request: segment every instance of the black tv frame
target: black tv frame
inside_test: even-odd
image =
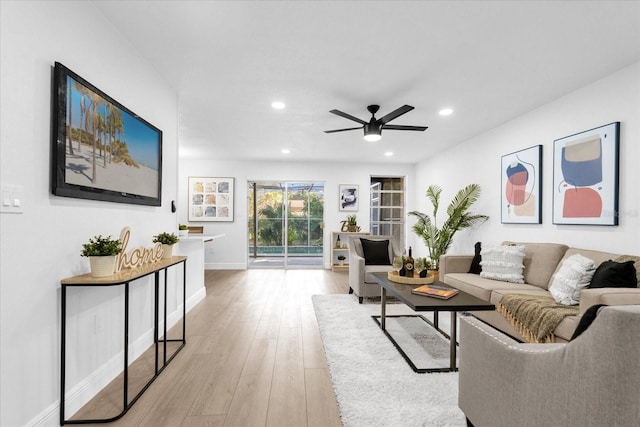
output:
[[[66,197],[151,206],[161,206],[162,184],[162,131],[145,120],[121,104],[89,82],[59,62],[55,62],[53,73],[52,122],[52,141],[51,190],[53,195]],[[67,85],[68,77],[86,88],[92,96],[96,95],[106,101],[105,105],[119,109],[121,117],[124,113],[130,122],[151,135],[157,134],[157,142],[153,138],[145,139],[145,144],[150,143],[152,148],[150,152],[156,155],[157,165],[157,182],[150,182],[149,188],[154,187],[155,194],[136,194],[136,190],[121,188],[113,183],[102,183],[93,186],[93,163],[99,164],[91,158],[91,178],[78,169],[78,164],[71,165],[70,161],[74,160],[69,152],[67,139],[68,125],[68,108],[69,94]],[[99,160],[105,165],[106,161],[105,157],[109,157],[116,164],[122,163],[122,159],[113,160],[115,148],[107,151],[108,147],[105,143],[101,151],[105,156]],[[126,131],[120,135],[127,149]],[[88,181],[84,183],[74,182],[66,176],[68,171],[71,179]],[[126,153],[128,159],[124,162],[138,162]],[[76,127],[74,131],[78,134],[84,132]],[[126,166],[135,169],[140,169],[139,163],[138,166]],[[93,132],[92,124],[87,127]],[[87,163],[89,159],[80,159]],[[83,174],[86,178],[78,177]],[[88,138],[89,134],[83,137]],[[85,150],[89,148],[84,146]]]

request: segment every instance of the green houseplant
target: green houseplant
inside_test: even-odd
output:
[[[417,222],[413,225],[412,229],[423,241],[428,250],[431,267],[435,270],[439,270],[439,260],[441,255],[445,254],[451,245],[454,235],[458,231],[486,221],[489,217],[485,215],[474,214],[468,211],[478,199],[481,191],[479,184],[471,184],[459,190],[447,208],[447,219],[438,228],[437,217],[442,189],[436,185],[429,186],[426,192],[426,196],[432,204],[433,209],[432,214],[433,218],[427,214],[417,211],[413,211],[408,214],[417,218]]]
[[[92,277],[103,277],[108,276],[114,273],[117,255],[122,251],[122,244],[119,239],[115,240],[110,236],[104,237],[98,235],[89,239],[89,242],[82,245],[81,256],[89,257]]]
[[[173,245],[179,241],[178,237],[173,233],[163,232],[153,236],[153,243],[161,243],[163,248],[163,258],[170,258],[172,255]]]
[[[356,214],[352,214],[347,216],[347,223],[348,231],[351,232],[357,232],[358,230],[357,222],[357,218]]]

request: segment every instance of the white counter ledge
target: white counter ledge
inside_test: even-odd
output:
[[[192,240],[205,242],[209,242],[219,238],[221,238],[225,236],[224,232],[223,234],[212,235],[198,234],[189,234],[186,236],[179,236],[179,239]]]
[[[179,236],[179,241],[177,244],[177,254],[188,257],[187,265],[188,269],[187,279],[186,283],[188,288],[187,295],[194,295],[186,302],[189,309],[203,299],[206,294],[204,282],[205,260],[205,246],[216,239],[224,237],[225,234],[212,235],[200,234],[190,234],[186,236]]]

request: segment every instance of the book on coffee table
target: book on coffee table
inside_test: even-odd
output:
[[[412,290],[411,292],[414,294],[420,295],[442,299],[449,299],[454,296],[457,295],[459,291],[455,289],[441,287],[430,285],[423,285]]]

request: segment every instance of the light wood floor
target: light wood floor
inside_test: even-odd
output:
[[[348,274],[324,270],[259,270],[225,271],[209,270],[205,275],[207,297],[187,314],[187,344],[123,418],[109,425],[118,426],[322,426],[342,426],[311,301],[311,294],[346,293],[348,289]],[[122,403],[122,388],[108,386],[72,418],[102,417]],[[139,363],[145,364],[142,356]]]

